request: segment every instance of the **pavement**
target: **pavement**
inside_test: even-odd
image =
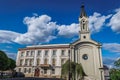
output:
[[[1,80],[62,80],[64,79],[56,78],[36,78],[30,77],[28,78],[14,78],[4,79],[0,79]]]

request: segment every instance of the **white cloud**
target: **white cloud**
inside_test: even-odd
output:
[[[22,34],[15,39],[15,42],[22,44],[35,44],[41,42],[48,42],[53,39],[57,37],[54,36],[54,31],[56,30],[57,26],[55,22],[51,22],[51,17],[50,17],[46,15],[40,15],[42,16],[34,17],[36,16],[30,17],[25,17],[24,20],[24,24],[26,24],[28,28],[28,31],[26,33]]]
[[[57,25],[56,22],[52,22],[51,19],[51,17],[46,15],[37,16],[37,14],[33,14],[35,15],[32,17],[25,17],[23,22],[24,22],[25,25],[27,25],[27,32],[22,34],[21,33],[17,33],[12,31],[6,31],[0,30],[0,43],[4,43],[2,42],[6,43],[15,42],[21,44],[39,44],[43,42],[49,42],[51,40],[56,38],[57,36],[72,37],[76,35],[78,35],[79,28],[78,24],[73,23],[70,25]],[[57,30],[57,32],[59,33],[55,34]]]
[[[110,18],[112,16],[110,15],[105,16],[100,14],[101,13],[93,12],[95,13],[91,16],[89,16],[89,25],[90,31],[94,33],[95,32],[99,32],[105,24],[106,19]]]
[[[99,14],[101,13],[94,12],[94,14],[90,16],[89,17],[89,25],[88,25],[90,29],[91,32],[93,33],[101,31],[102,27],[105,25],[105,21],[112,16],[111,14],[106,16]],[[67,37],[72,37],[79,34],[78,33],[80,29],[80,28],[79,24],[72,23],[71,25],[62,25],[58,28],[59,32],[59,35]]]
[[[15,42],[21,44],[38,44],[51,41],[53,39],[57,38],[59,36],[67,37],[67,38],[71,37],[71,38],[79,34],[78,31],[79,33],[80,28],[79,24],[73,23],[69,25],[59,25],[52,21],[50,16],[46,15],[44,15],[38,16],[35,12],[33,17],[25,17],[23,21],[24,24],[27,25],[27,32],[23,33],[24,34],[11,31],[0,30],[0,43],[8,43]],[[92,30],[92,32],[98,32],[102,29],[102,25],[103,26],[106,19],[110,17],[110,15],[108,16],[103,16],[99,13],[96,13],[96,12],[91,16],[89,18],[89,22],[90,30]]]
[[[103,64],[108,66],[110,68],[116,67],[114,65],[115,59],[113,58],[107,57],[103,57]]]
[[[58,27],[58,32],[59,30],[58,35],[66,37],[72,37],[76,35],[78,35],[79,29],[80,29],[79,24],[72,23],[71,25],[62,25]]]
[[[120,44],[118,43],[104,43],[103,46],[104,49],[110,51],[111,52],[120,53]]]
[[[110,20],[110,23],[109,21],[108,26],[110,26],[112,30],[118,33],[120,33],[120,9],[116,9],[115,12],[116,12],[112,17]]]
[[[14,42],[14,39],[21,34],[11,31],[1,30],[0,31],[0,43],[9,43]]]

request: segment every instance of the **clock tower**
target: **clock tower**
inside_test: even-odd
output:
[[[89,21],[88,17],[85,11],[84,5],[82,5],[81,8],[81,13],[79,19],[80,26],[79,39],[71,44],[71,57],[72,61],[73,61],[82,65],[84,72],[87,76],[84,76],[85,79],[83,80],[104,80],[104,75],[103,66],[102,57],[101,46],[103,46],[99,43],[91,39],[90,35],[89,24],[88,26]],[[76,76],[76,80],[79,80],[79,77]]]

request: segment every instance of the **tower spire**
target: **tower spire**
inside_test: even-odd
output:
[[[81,8],[81,12],[80,16],[82,19],[83,15],[85,17],[87,17],[87,15],[84,8],[84,4],[82,4]]]

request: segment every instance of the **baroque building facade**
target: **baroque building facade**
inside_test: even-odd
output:
[[[88,17],[86,13],[83,4],[81,7],[81,13],[79,18],[80,28],[79,35],[79,39],[76,41],[72,43],[68,44],[58,44],[42,45],[28,46],[25,48],[19,49],[16,62],[17,62],[17,66],[16,70],[20,72],[24,72],[27,78],[28,77],[34,76],[39,77],[60,77],[61,75],[61,65],[65,63],[69,58],[74,62],[79,63],[81,64],[86,75],[87,75],[84,80],[104,80],[103,62],[102,61],[101,44],[91,39],[90,32],[88,25],[89,22]],[[76,76],[76,80],[80,80],[77,78]]]

